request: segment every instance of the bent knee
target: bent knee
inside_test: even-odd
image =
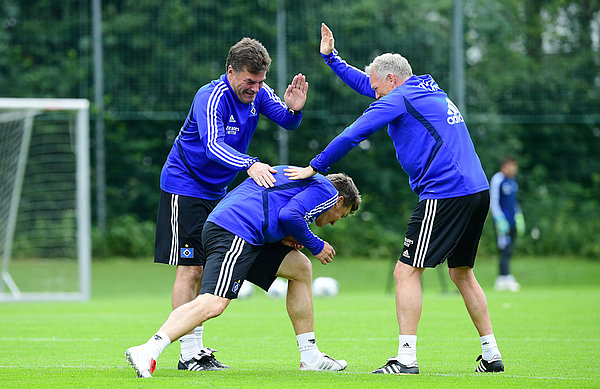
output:
[[[457,284],[473,279],[474,275],[471,267],[458,267],[456,268],[450,268],[448,269],[451,280],[456,284]]]
[[[213,318],[221,315],[226,308],[229,304],[231,300],[223,297],[213,295],[213,294],[206,293],[201,295],[200,295],[192,302],[195,309],[202,310],[206,312],[207,319]]]

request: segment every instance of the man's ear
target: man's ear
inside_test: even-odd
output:
[[[340,195],[339,197],[338,195],[338,198],[336,202],[336,205],[342,205],[344,200],[344,197]]]

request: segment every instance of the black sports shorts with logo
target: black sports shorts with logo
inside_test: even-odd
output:
[[[267,291],[276,278],[276,274],[286,255],[294,249],[279,242],[266,244],[259,246],[251,245],[240,237],[208,221],[205,225],[202,238],[206,254],[206,260],[200,294],[208,293],[230,299],[237,299],[239,291],[244,280],[249,281]]]
[[[408,224],[403,249],[399,259],[404,263],[418,268],[435,267],[447,258],[449,268],[465,266],[473,268],[478,246],[489,207],[489,190],[457,198],[421,200],[417,205]]]
[[[154,262],[174,265],[195,266],[203,266],[206,259],[201,239],[203,226],[209,214],[216,206],[220,200],[209,200],[179,195],[171,194],[161,190],[159,202],[156,229]]]

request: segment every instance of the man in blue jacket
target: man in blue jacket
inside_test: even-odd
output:
[[[520,289],[520,285],[515,279],[513,275],[510,271],[510,261],[514,248],[517,235],[522,236],[525,231],[525,220],[517,197],[519,188],[515,177],[518,171],[518,166],[516,160],[511,157],[505,157],[502,161],[498,172],[493,175],[490,181],[490,209],[493,219],[496,232],[497,244],[500,253],[499,270],[499,274],[494,285],[495,290],[502,291],[506,290],[516,292]]]
[[[139,378],[151,377],[156,365],[157,358],[168,345],[207,320],[221,314],[233,299],[237,297],[242,284],[246,279],[267,291],[277,276],[288,279],[287,302],[286,306],[296,334],[300,355],[300,370],[325,371],[335,371],[344,370],[348,363],[344,360],[337,360],[319,351],[314,334],[314,319],[311,288],[312,276],[311,261],[297,249],[305,247],[324,265],[332,262],[335,252],[331,245],[314,234],[308,227],[313,221],[319,227],[329,224],[334,225],[340,219],[357,210],[361,201],[359,193],[351,178],[343,174],[331,174],[326,177],[319,174],[303,180],[290,180],[283,174],[283,167],[274,167],[277,179],[270,188],[258,186],[250,177],[224,198],[208,217],[203,230],[202,241],[206,254],[205,267],[200,296],[172,311],[167,320],[145,344],[127,349],[125,355]]]
[[[398,161],[409,177],[410,186],[419,197],[419,201],[408,224],[402,252],[394,272],[396,284],[396,310],[399,328],[399,344],[397,357],[389,358],[386,364],[371,373],[384,374],[419,374],[416,352],[417,329],[422,310],[420,277],[427,266],[433,268],[447,259],[450,276],[462,295],[471,318],[479,333],[482,350],[476,372],[497,372],[505,370],[493,332],[485,295],[473,273],[476,252],[489,206],[489,186],[460,111],[430,75],[414,76],[409,62],[399,54],[386,53],[375,58],[364,72],[344,62],[335,50],[333,34],[326,24],[321,24],[322,37],[320,51],[325,61],[342,80],[360,94],[376,99],[362,115],[339,135],[305,168],[291,169],[287,174],[294,179],[305,179],[318,172],[326,172],[330,166],[348,153],[352,148],[375,132],[386,126],[395,148]]]
[[[176,308],[192,300],[198,295],[203,273],[204,251],[201,240],[202,229],[208,214],[225,195],[228,187],[240,171],[244,171],[259,185],[270,188],[276,180],[273,167],[246,153],[261,114],[283,127],[292,130],[300,125],[303,107],[306,101],[308,85],[303,74],[296,75],[286,90],[283,102],[265,82],[271,60],[265,47],[255,39],[244,38],[230,48],[225,65],[226,74],[198,89],[188,114],[163,167],[160,179],[161,192],[157,219],[154,262],[177,266],[172,295],[172,309]],[[213,355],[214,349],[203,347],[203,327],[199,326],[180,339],[181,353],[177,369],[195,371],[220,369],[230,367],[217,361]]]

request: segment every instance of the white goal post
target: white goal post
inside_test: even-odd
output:
[[[90,198],[89,119],[89,100],[82,99],[0,98],[0,256],[2,263],[0,282],[0,302],[11,301],[89,301],[91,289],[91,221]]]

